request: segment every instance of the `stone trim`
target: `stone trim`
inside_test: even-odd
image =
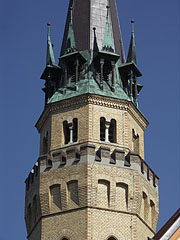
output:
[[[72,108],[74,109],[81,106],[89,104],[98,105],[110,108],[119,109],[123,110],[128,111],[131,115],[141,127],[145,130],[148,124],[147,120],[140,111],[136,108],[132,102],[124,100],[107,97],[102,96],[93,94],[86,94],[71,98],[57,102],[49,104],[46,106],[35,126],[38,129],[39,133],[48,116],[53,113],[62,112],[65,110]]]

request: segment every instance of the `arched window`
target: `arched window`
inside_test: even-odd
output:
[[[66,238],[62,238],[62,240],[69,240]]]
[[[77,142],[78,136],[78,120],[79,119],[75,118],[73,120],[73,142]]]
[[[63,122],[64,137],[64,144],[68,144],[70,141],[70,129],[68,125],[68,122],[66,121]]]
[[[120,183],[122,182],[116,184],[116,205],[117,209],[121,210],[125,210],[123,211],[127,210],[128,206],[128,185],[124,183]]]
[[[64,144],[66,144],[70,143],[77,142],[78,138],[78,119],[76,118],[72,119],[71,117],[70,120],[66,121],[63,122],[64,139]]]
[[[51,211],[59,211],[57,210],[61,209],[61,186],[58,184],[54,185],[53,184],[50,188],[50,207]]]
[[[110,199],[110,182],[106,180],[102,180],[104,179],[98,181],[97,201],[97,205],[98,205],[102,207],[106,207],[105,208],[109,207]]]
[[[79,201],[78,186],[78,181],[76,180],[72,180],[74,181],[71,181],[67,183],[68,195],[68,204],[70,208],[77,207],[75,206],[79,205]]]
[[[137,153],[139,153],[139,136],[133,128],[132,131],[132,151],[133,151]]]
[[[113,143],[116,143],[116,120],[115,119],[111,119],[109,130],[109,141]]]
[[[100,139],[101,141],[105,141],[105,123],[106,121],[104,117],[101,117],[100,120]]]

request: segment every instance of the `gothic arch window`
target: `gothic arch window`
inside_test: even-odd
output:
[[[100,207],[105,207],[105,208],[109,207],[110,201],[110,182],[106,180],[102,179],[100,180],[98,180],[97,198],[97,205],[102,206]]]
[[[104,117],[101,117],[100,120],[100,139],[101,141],[105,141],[105,123],[106,121]]]
[[[137,152],[135,153],[139,153],[139,136],[134,128],[133,130],[132,128],[132,151]]]
[[[79,200],[78,185],[78,181],[76,180],[71,180],[73,181],[69,181],[67,184],[68,196],[68,204],[70,208],[77,207],[79,204]]]
[[[50,205],[50,209],[53,213],[53,211],[57,211],[61,209],[61,188],[60,184],[57,184],[50,186],[50,200],[49,198]]]
[[[128,206],[128,185],[124,183],[120,182],[121,183],[117,183],[116,186],[116,205],[117,209],[121,210],[125,210],[123,211],[127,210]]]
[[[64,139],[64,144],[66,144],[76,142],[78,141],[78,120],[77,118],[73,118],[75,119],[71,119],[70,121],[64,121],[63,123]]]
[[[116,143],[116,120],[115,119],[111,119],[109,130],[109,141],[113,143]]]

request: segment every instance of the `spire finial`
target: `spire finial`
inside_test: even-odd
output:
[[[73,22],[72,17],[72,13],[73,7],[71,5],[70,10],[70,23],[72,26],[72,20]]]
[[[132,20],[131,21],[132,27],[131,40],[130,42],[128,55],[127,60],[128,63],[133,62],[136,64],[136,45],[135,41],[134,28],[134,22],[136,21]]]
[[[132,34],[134,34],[134,24],[135,22],[132,18],[131,22],[132,26]]]
[[[111,33],[110,25],[109,16],[109,10],[110,8],[107,4],[106,9],[107,7],[106,25],[104,35],[104,37],[102,49],[103,51],[114,52],[114,45]]]
[[[48,32],[47,43],[47,54],[46,61],[46,65],[53,65],[55,64],[55,60],[53,51],[53,47],[50,36],[50,27],[51,25],[49,21],[47,24],[48,28]]]

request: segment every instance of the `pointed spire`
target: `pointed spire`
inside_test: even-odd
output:
[[[70,17],[69,26],[67,38],[66,47],[66,53],[70,53],[71,52],[76,51],[75,37],[74,34],[73,25],[73,21],[72,10],[73,10],[71,6],[70,8]]]
[[[109,13],[109,8],[111,7],[107,6],[106,8],[107,8],[106,24],[105,32],[104,34],[104,38],[102,46],[102,50],[107,51],[114,52],[114,45],[112,37],[110,28]]]
[[[127,59],[127,63],[134,62],[136,65],[136,45],[135,41],[134,28],[134,20],[131,20],[132,26],[131,40],[130,43],[128,55]]]
[[[47,43],[47,52],[46,61],[46,65],[55,65],[56,63],[55,64],[55,59],[53,50],[53,46],[51,42],[50,33],[50,23],[47,24],[48,28],[48,32]]]

